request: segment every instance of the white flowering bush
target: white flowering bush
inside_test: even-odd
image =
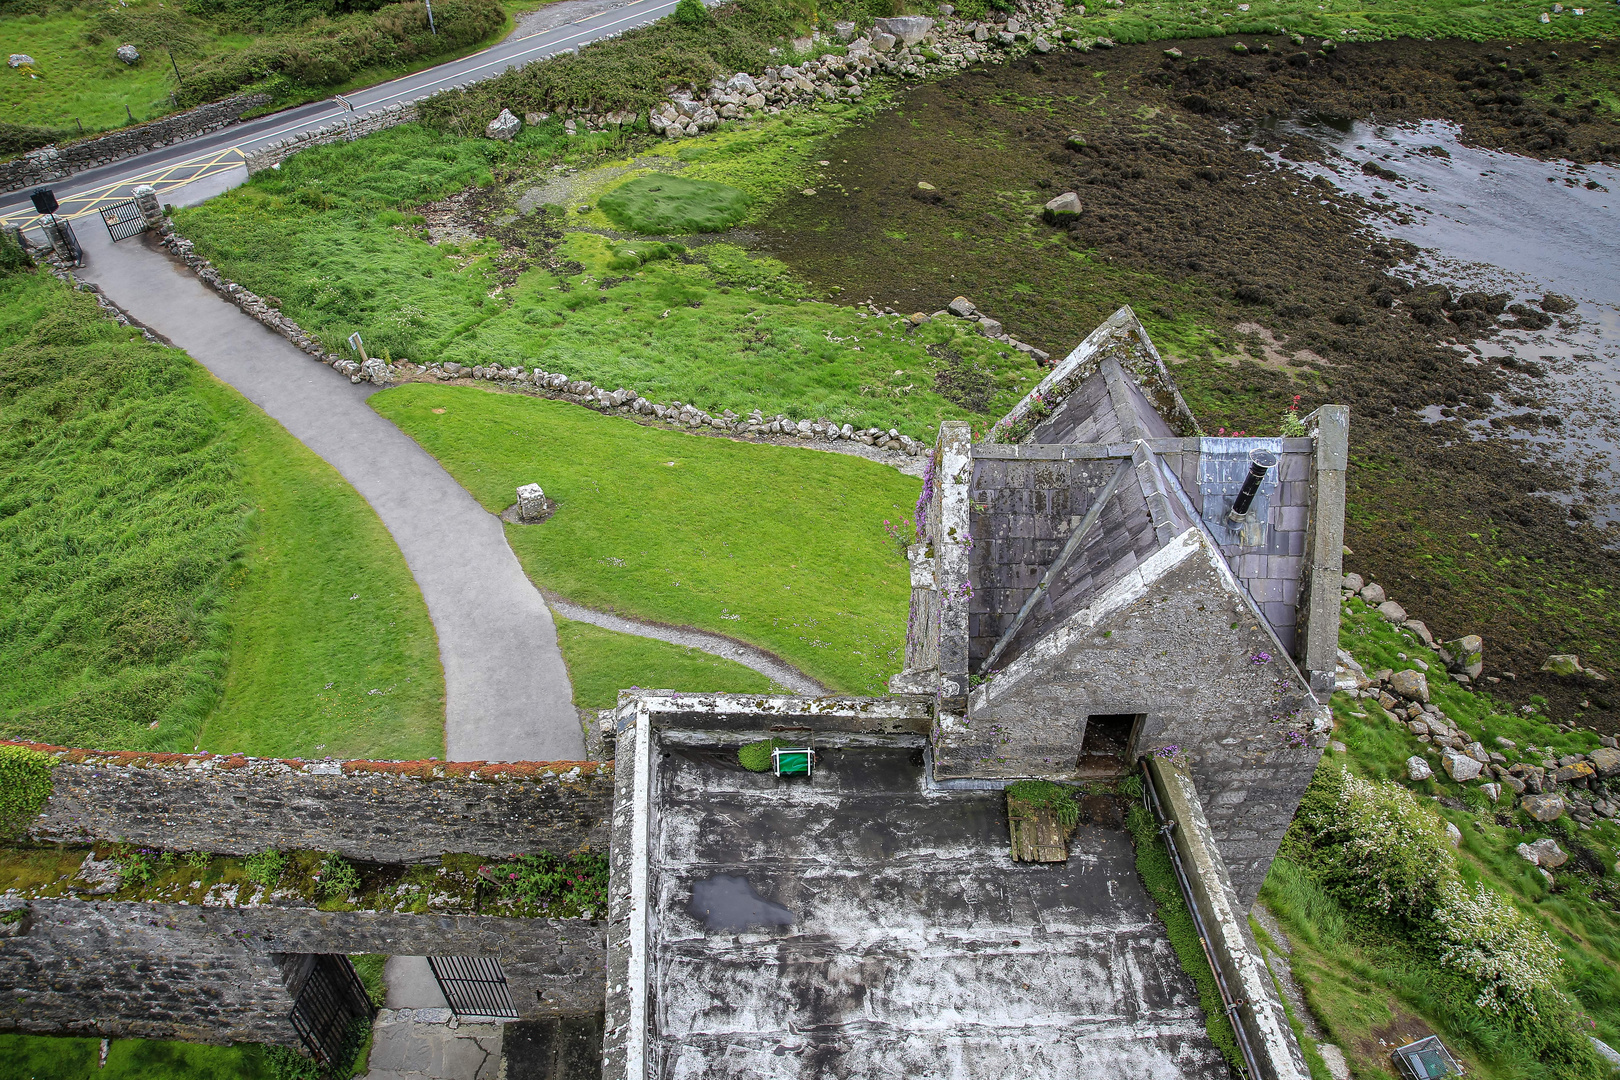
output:
[[[1387,780],[1375,783],[1340,770],[1337,795],[1324,809],[1316,824],[1324,840],[1334,845],[1340,886],[1381,912],[1425,918],[1444,884],[1457,878],[1456,857],[1439,817],[1400,784]]]
[[[1475,1005],[1500,1014],[1518,1009],[1532,1017],[1537,1015],[1536,998],[1544,992],[1557,993],[1556,982],[1562,961],[1551,938],[1504,896],[1480,884],[1471,892],[1458,881],[1443,885],[1433,917],[1441,943],[1441,963],[1478,979],[1482,988]]]

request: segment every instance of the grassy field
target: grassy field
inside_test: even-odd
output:
[[[431,623],[402,557],[374,514],[339,476],[255,408],[177,351],[154,345],[104,319],[92,299],[41,273],[0,275],[0,580],[0,736],[108,748],[237,751],[266,755],[331,754],[420,757],[442,751],[442,680]]]
[[[564,199],[531,180],[568,145],[553,126],[525,131],[513,145],[441,135],[414,125],[305,153],[223,197],[178,214],[178,227],[231,277],[282,301],[284,310],[335,347],[357,328],[374,351],[423,362],[512,363],[557,370],[607,386],[628,385],[656,401],[682,400],[708,408],[824,417],[857,426],[895,427],[930,440],[941,418],[991,419],[1019,399],[1039,372],[1032,360],[945,319],[914,331],[844,306],[816,301],[777,263],[751,255],[724,240],[637,266],[624,253],[646,247],[601,236],[614,225],[596,203],[581,201],[664,170],[743,191],[756,205],[815,174],[815,143],[824,133],[859,117],[854,111],[787,119],[644,151],[635,163],[614,157],[607,141],[580,141],[561,159],[592,167],[572,180],[568,205],[496,226],[498,236],[467,244],[431,244],[404,210],[472,184],[485,185],[490,203],[473,214],[478,221],[500,220],[519,199]],[[543,262],[536,248],[551,245],[556,253]]]
[[[95,1038],[52,1037],[5,1034],[0,1035],[0,1080],[192,1080],[204,1077],[232,1080],[273,1080],[263,1047],[249,1044],[222,1046],[159,1041],[118,1039],[111,1042],[105,1068],[98,1068],[100,1040]]]
[[[687,692],[744,693],[786,692],[767,677],[743,665],[695,649],[604,629],[587,623],[557,619],[559,643],[568,669],[577,708],[606,709],[616,704],[619,690],[637,687]]]
[[[1474,1006],[1478,985],[1436,963],[1438,946],[1428,928],[1359,908],[1332,889],[1323,852],[1314,851],[1297,824],[1262,888],[1261,899],[1278,917],[1293,943],[1291,966],[1318,1021],[1351,1058],[1357,1076],[1390,1077],[1386,1043],[1435,1031],[1466,1058],[1469,1074],[1494,1079],[1589,1075],[1573,1065],[1556,1066],[1545,1025],[1530,1025]],[[1433,796],[1439,817],[1460,829],[1458,856],[1463,882],[1484,884],[1506,896],[1552,937],[1562,959],[1563,988],[1574,1004],[1570,1015],[1552,1022],[1574,1020],[1578,1045],[1588,1030],[1612,1045],[1620,1045],[1620,924],[1613,868],[1620,849],[1620,830],[1610,821],[1583,830],[1567,817],[1543,826],[1521,812],[1500,812],[1477,786],[1453,784],[1430,757],[1436,778],[1415,783],[1406,780],[1405,760],[1425,749],[1405,728],[1392,722],[1375,703],[1334,696],[1337,735],[1349,751],[1325,755],[1317,775],[1344,767],[1368,779],[1396,779],[1420,796]],[[1452,721],[1491,748],[1499,735],[1518,744],[1507,759],[1540,762],[1543,755],[1522,752],[1527,745],[1550,749],[1548,756],[1590,751],[1598,742],[1590,732],[1561,733],[1540,711],[1520,712],[1431,673],[1431,696]],[[1412,666],[1401,655],[1421,658],[1443,672],[1434,654],[1357,602],[1346,618],[1341,642],[1369,670]],[[1553,837],[1572,858],[1549,882],[1514,849],[1542,837]]]
[[[534,582],[575,602],[648,620],[726,634],[770,650],[830,687],[849,692],[880,693],[902,660],[909,582],[903,553],[883,532],[883,521],[911,513],[921,485],[885,466],[847,456],[683,434],[594,413],[574,405],[465,387],[411,384],[374,395],[372,405],[427,449],[487,509],[497,512],[514,503],[516,486],[538,481],[559,509],[540,526],[506,525],[508,540]]]

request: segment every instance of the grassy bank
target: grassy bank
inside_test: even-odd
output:
[[[1567,816],[1543,825],[1504,802],[1494,805],[1477,784],[1458,785],[1445,776],[1433,751],[1371,701],[1335,695],[1336,734],[1348,751],[1325,756],[1298,818],[1263,887],[1261,898],[1280,920],[1292,943],[1291,967],[1316,1018],[1350,1058],[1358,1076],[1391,1076],[1388,1048],[1434,1032],[1465,1058],[1471,1075],[1493,1078],[1601,1076],[1584,1043],[1589,1032],[1614,1045],[1620,1038],[1620,928],[1614,866],[1620,832],[1611,821],[1583,829]],[[1437,918],[1372,909],[1346,878],[1341,842],[1323,832],[1323,822],[1343,813],[1333,801],[1340,769],[1374,781],[1391,780],[1417,796],[1417,811],[1435,824],[1453,824],[1461,836],[1455,855],[1458,879],[1466,889],[1488,888],[1551,940],[1559,960],[1555,994],[1542,996],[1537,1014],[1480,1007],[1481,982],[1445,965]],[[1412,657],[1433,664],[1429,683],[1434,701],[1456,726],[1513,762],[1590,751],[1597,742],[1588,732],[1563,732],[1538,710],[1526,713],[1450,682],[1433,653],[1353,600],[1341,641],[1368,670],[1410,667]],[[1553,838],[1571,858],[1547,879],[1515,849],[1540,838]],[[1419,783],[1407,779],[1406,759],[1414,755],[1427,758],[1436,775]]]
[[[103,318],[93,300],[42,273],[12,273],[0,281],[0,506],[0,735],[69,745],[248,752],[267,756],[315,753],[423,757],[442,748],[442,682],[431,623],[401,557],[374,514],[337,474],[256,409],[177,351],[150,344]]]
[[[0,69],[0,154],[13,154],[37,145],[143,122],[247,88],[268,91],[276,105],[294,104],[357,85],[367,85],[461,55],[496,40],[511,25],[510,12],[539,6],[531,1],[502,4],[499,0],[439,0],[433,12],[438,34],[431,33],[423,3],[377,3],[366,0],[300,0],[257,6],[234,0],[201,0],[185,4],[145,0],[111,6],[75,0],[9,0],[0,7],[5,16],[8,52],[32,55],[36,64]],[[113,55],[121,44],[134,44],[141,59],[128,66]]]
[[[608,630],[587,623],[557,619],[558,639],[571,680],[576,707],[590,709],[605,709],[616,705],[619,690],[635,687],[699,693],[745,693],[786,692],[767,677],[743,665],[687,647]]]
[[[195,1080],[206,1077],[222,1080],[277,1080],[270,1068],[265,1048],[251,1044],[219,1046],[150,1040],[111,1039],[105,1068],[99,1067],[100,1039],[4,1034],[0,1036],[0,1080]]]
[[[883,532],[883,521],[912,511],[920,483],[882,465],[847,456],[683,434],[595,413],[571,404],[463,387],[411,384],[374,395],[372,405],[423,446],[487,509],[497,513],[514,502],[516,486],[538,481],[559,509],[539,526],[506,525],[508,540],[534,582],[580,604],[666,624],[686,625],[734,637],[770,650],[830,687],[856,693],[880,692],[902,661],[909,583],[903,552]]]
[[[229,276],[281,301],[283,310],[336,348],[358,329],[372,350],[421,362],[502,363],[542,367],[608,386],[627,385],[655,401],[685,400],[707,408],[824,417],[857,426],[895,427],[930,440],[941,418],[991,419],[1017,401],[1038,373],[1029,357],[975,334],[958,320],[941,320],[917,330],[836,304],[820,302],[778,264],[720,240],[687,249],[619,240],[598,199],[624,185],[668,172],[743,192],[748,208],[743,225],[783,190],[816,181],[818,141],[861,117],[855,109],[773,120],[672,146],[639,144],[633,161],[604,137],[569,142],[554,125],[527,130],[511,145],[439,134],[413,125],[298,155],[233,192],[177,215],[178,227]],[[471,184],[480,186],[453,215],[454,223],[484,237],[433,244],[409,210]],[[584,167],[580,173],[555,179],[543,168],[555,160]]]

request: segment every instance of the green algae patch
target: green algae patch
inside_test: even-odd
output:
[[[739,189],[715,182],[668,175],[649,175],[633,179],[602,196],[598,205],[616,225],[638,233],[656,235],[678,235],[719,232],[742,220],[748,211],[749,197]]]

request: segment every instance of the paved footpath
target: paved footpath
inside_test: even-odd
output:
[[[194,275],[168,256],[151,234],[114,245],[100,227],[78,229],[87,260],[78,275],[101,286],[108,297],[242,393],[333,466],[371,504],[396,541],[421,590],[437,633],[446,682],[446,760],[570,760],[584,757],[583,738],[550,612],[507,545],[500,519],[484,510],[429,454],[366,403],[376,386],[351,384],[209,291]]]

